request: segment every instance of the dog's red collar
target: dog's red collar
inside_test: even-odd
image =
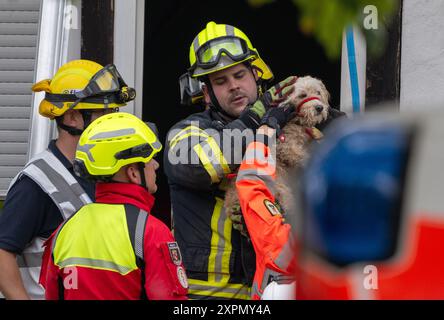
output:
[[[230,180],[232,179],[236,179],[237,177],[237,173],[238,172],[234,173],[227,174],[226,178]]]
[[[313,100],[319,100],[319,101],[321,100],[317,97],[307,97],[307,98],[301,101],[296,108],[297,115],[298,113],[299,115],[300,109],[305,103],[306,103]]]

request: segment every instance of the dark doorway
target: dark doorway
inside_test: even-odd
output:
[[[81,48],[81,58],[91,60],[101,64],[104,66],[113,62],[113,42],[114,22],[113,1],[109,0],[90,0],[88,1],[82,1],[82,26],[81,31],[82,35]]]
[[[192,113],[202,111],[198,108],[180,106],[178,78],[189,66],[189,47],[196,34],[204,28],[209,21],[234,25],[243,31],[249,38],[264,60],[273,70],[276,82],[290,75],[311,75],[322,79],[331,93],[331,106],[339,106],[340,92],[340,60],[334,61],[328,60],[319,44],[313,39],[302,34],[298,27],[298,12],[291,0],[280,0],[256,9],[249,6],[246,0],[205,1],[201,0],[164,0],[162,1],[146,1],[145,22],[143,120],[157,123],[162,143],[164,143],[167,131],[176,123]],[[153,214],[170,225],[170,215],[169,188],[161,167],[158,171],[158,190]],[[162,165],[162,154],[158,160]]]

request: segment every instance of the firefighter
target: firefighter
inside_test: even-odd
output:
[[[44,290],[38,283],[44,240],[49,237],[59,224],[84,205],[94,199],[94,185],[84,179],[74,175],[72,165],[79,136],[92,120],[104,114],[116,111],[135,97],[135,91],[127,86],[113,65],[103,66],[92,61],[84,60],[76,60],[67,63],[58,69],[53,78],[40,81],[31,88],[35,92],[44,92],[45,96],[39,107],[39,113],[43,116],[56,121],[58,132],[58,139],[50,142],[47,150],[34,156],[11,183],[0,219],[0,290],[7,299],[44,299]]]
[[[251,142],[247,147],[244,158],[240,166],[236,182],[240,204],[244,220],[256,254],[256,268],[251,295],[254,300],[261,299],[267,286],[282,285],[281,289],[288,291],[287,285],[291,288],[294,284],[295,261],[294,248],[295,244],[292,236],[290,224],[285,223],[284,215],[276,201],[274,191],[274,184],[276,176],[276,155],[271,152],[276,143],[276,133],[291,119],[295,116],[295,108],[291,103],[271,109],[265,114],[257,131],[256,141]],[[285,296],[275,293],[274,299],[292,299],[294,295]],[[294,289],[289,290],[294,294]]]
[[[167,226],[150,214],[155,199],[152,194],[157,191],[155,170],[160,166],[153,157],[163,148],[155,133],[143,122],[133,115],[126,113],[117,113],[100,117],[91,124],[82,135],[77,148],[74,166],[76,173],[88,179],[97,181],[96,188],[96,203],[86,205],[61,225],[47,243],[42,268],[41,281],[46,289],[46,299],[105,299],[109,300],[122,299],[143,299],[182,300],[186,298],[188,284],[179,248]]]
[[[183,100],[197,101],[201,92],[204,103],[209,107],[205,111],[192,115],[173,126],[168,134],[164,160],[164,169],[169,180],[175,236],[183,253],[184,263],[189,279],[189,297],[195,299],[249,299],[255,264],[254,251],[249,240],[242,236],[238,230],[233,229],[233,224],[226,214],[223,205],[227,176],[237,170],[246,146],[245,140],[238,149],[224,133],[231,131],[254,133],[268,108],[285,100],[292,91],[296,77],[290,77],[271,88],[264,95],[262,84],[272,79],[272,73],[246,35],[238,28],[228,25],[209,22],[204,30],[197,35],[190,46],[190,69],[180,80]],[[176,161],[178,155],[186,161]],[[237,162],[231,157],[239,157]]]

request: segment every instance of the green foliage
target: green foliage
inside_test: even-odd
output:
[[[274,2],[274,0],[247,0],[248,3],[253,7],[260,7],[266,4]]]
[[[367,40],[368,51],[370,55],[377,55],[383,52],[385,43],[387,36],[386,26],[390,23],[390,19],[398,5],[398,0],[292,0],[294,4],[298,7],[300,13],[299,22],[299,27],[302,32],[308,35],[312,35],[323,46],[327,56],[332,59],[336,59],[340,57],[341,51],[343,29],[352,24],[361,28],[365,35]],[[378,25],[377,29],[370,29],[366,30],[364,27],[364,21],[371,14],[375,15]],[[273,2],[275,0],[247,0],[251,6],[257,7]],[[370,5],[374,6],[377,10],[364,13],[364,9]]]

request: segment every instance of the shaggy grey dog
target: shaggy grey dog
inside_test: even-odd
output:
[[[291,208],[292,199],[290,191],[285,180],[288,170],[301,167],[303,162],[307,156],[307,147],[310,142],[322,138],[322,133],[313,126],[327,119],[329,108],[329,94],[325,86],[320,80],[307,75],[296,80],[294,93],[290,96],[289,100],[295,107],[296,116],[283,128],[278,140],[276,148],[276,202],[284,212],[288,212]],[[225,200],[224,205],[229,216],[241,214],[235,182],[235,178],[232,178],[225,194]]]

